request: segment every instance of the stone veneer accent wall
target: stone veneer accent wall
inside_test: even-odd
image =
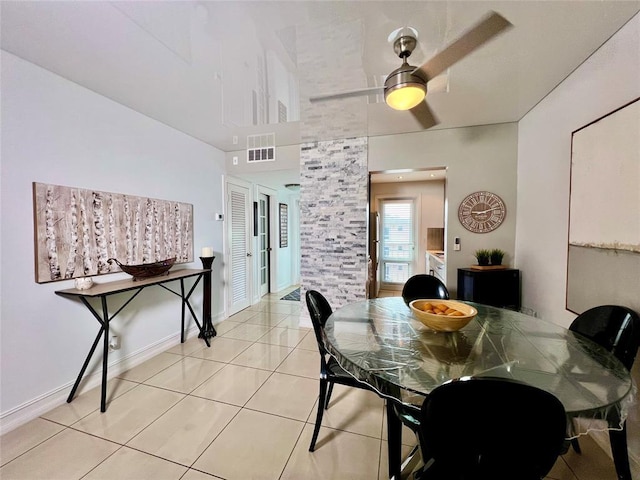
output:
[[[368,160],[367,149],[367,96],[312,103],[307,100],[310,96],[366,87],[367,78],[362,69],[363,24],[359,21],[342,21],[335,17],[324,25],[313,29],[305,27],[296,29],[296,37],[300,92],[300,133],[302,141],[300,155],[300,264],[302,313],[301,321],[310,322],[303,293],[310,289],[318,290],[328,299],[334,309],[346,304],[366,299],[367,251]],[[345,79],[344,71],[351,72]]]
[[[328,300],[334,308],[366,299],[367,258],[367,215],[368,191],[367,137],[307,143],[301,145],[300,227],[302,296],[309,289],[319,290]]]

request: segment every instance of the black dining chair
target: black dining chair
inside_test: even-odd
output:
[[[636,312],[624,306],[610,305],[600,305],[587,310],[576,317],[570,326],[570,330],[587,338],[603,347],[615,355],[627,369],[631,370],[640,345],[640,317]],[[609,434],[614,462],[619,479],[631,479],[627,448],[626,421],[624,421],[622,431],[610,430]],[[577,453],[582,453],[577,438],[571,441],[572,446]]]
[[[444,283],[434,276],[426,274],[416,274],[407,280],[403,287],[402,293],[402,297],[407,306],[412,301],[418,299],[443,299],[445,300],[450,298],[449,293]]]
[[[324,412],[328,407],[334,384],[343,385],[373,391],[367,384],[356,379],[342,368],[333,356],[329,355],[325,345],[325,335],[324,328],[328,318],[332,313],[332,309],[326,298],[316,290],[308,290],[305,296],[306,302],[313,326],[320,355],[320,389],[315,426],[309,450],[314,451]]]
[[[324,329],[326,323],[333,310],[326,298],[316,290],[308,290],[305,295],[307,306],[313,326],[320,355],[320,389],[315,426],[309,449],[310,453],[314,451],[324,412],[328,407],[334,384],[344,385],[371,391],[379,395],[381,394],[367,384],[358,380],[342,368],[335,358],[328,353],[325,344],[326,335]],[[390,477],[394,475],[399,478],[401,463],[401,425],[403,423],[415,430],[414,412],[406,410],[400,403],[393,401],[388,394],[386,397],[388,421],[387,425],[389,434],[388,443],[389,465]],[[393,418],[400,420],[401,424],[394,423]]]
[[[465,378],[448,382],[433,390],[423,403],[420,416],[421,432],[420,437],[422,454],[425,465],[417,477],[421,480],[540,480],[550,471],[563,449],[566,432],[566,415],[563,405],[554,395],[530,385],[510,379],[487,377]]]

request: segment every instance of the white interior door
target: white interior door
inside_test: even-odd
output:
[[[251,305],[250,272],[251,254],[250,247],[250,203],[249,188],[231,183],[227,183],[227,230],[229,250],[228,255],[227,277],[229,281],[228,296],[227,300],[229,316]]]
[[[258,230],[257,234],[258,238],[258,277],[259,291],[261,297],[269,293],[270,267],[270,255],[271,249],[270,245],[269,224],[269,197],[261,193],[258,197],[258,201],[257,222]]]

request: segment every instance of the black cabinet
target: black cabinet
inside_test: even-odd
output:
[[[520,310],[520,273],[518,269],[484,270],[478,270],[467,268],[458,269],[457,290],[457,298],[478,303],[500,307],[504,307],[516,310]]]

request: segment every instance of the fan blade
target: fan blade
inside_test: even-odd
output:
[[[411,113],[414,117],[420,123],[424,129],[430,128],[438,124],[439,122],[437,118],[425,100],[410,110]]]
[[[510,22],[496,12],[491,13],[463,35],[422,65],[416,69],[413,73],[420,71],[430,80],[475,50],[500,33],[513,25]]]
[[[314,102],[328,100],[360,96],[376,94],[380,94],[384,93],[384,85],[379,87],[373,87],[361,89],[342,92],[333,94],[323,95],[308,98],[310,102]]]

